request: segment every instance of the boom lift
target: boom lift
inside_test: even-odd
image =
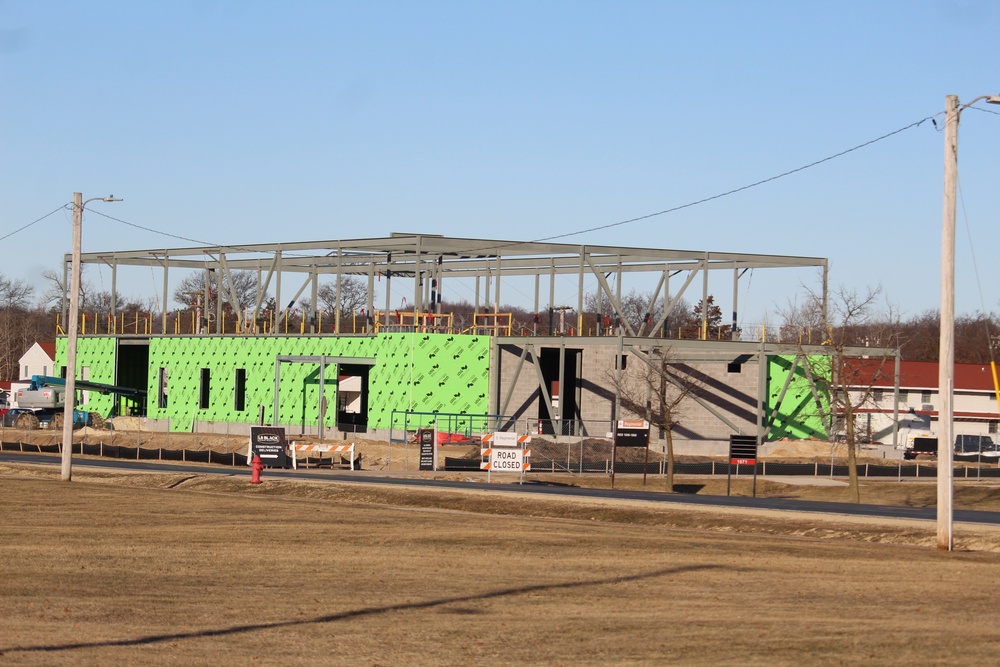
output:
[[[31,379],[29,386],[18,390],[16,396],[18,407],[9,409],[3,416],[3,426],[11,426],[28,430],[43,428],[58,430],[62,428],[64,409],[66,378],[34,375]],[[81,380],[76,380],[75,386],[77,390],[84,390],[136,399],[140,399],[145,396],[146,391],[129,387],[123,387]],[[105,419],[99,413],[82,410],[74,410],[74,428],[88,426],[99,428],[104,426]]]

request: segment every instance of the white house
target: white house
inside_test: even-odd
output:
[[[25,354],[20,357],[19,364],[20,372],[19,376],[22,381],[29,381],[33,375],[42,375],[51,376],[58,375],[55,368],[56,345],[52,342],[40,343],[36,342]]]
[[[55,366],[56,347],[54,342],[47,342],[41,343],[37,342],[19,358],[19,380],[11,382],[9,398],[12,407],[16,407],[16,397],[18,389],[28,387],[31,377],[35,375],[44,375],[51,376],[59,374]]]

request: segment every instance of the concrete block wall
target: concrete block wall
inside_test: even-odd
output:
[[[686,363],[679,359],[685,371],[697,377],[701,385],[700,395],[744,433],[756,432],[757,410],[758,365],[754,359],[744,363],[739,373],[729,372],[725,362],[704,362]],[[580,416],[587,424],[588,430],[595,433],[611,426],[615,397],[613,376],[617,351],[613,345],[588,345],[585,339],[575,339],[565,348],[581,350],[581,375],[579,396]],[[522,418],[537,418],[540,398],[538,391],[538,376],[533,367],[531,354],[526,358],[516,380],[514,376],[521,348],[500,343],[497,356],[499,368],[499,382],[494,390],[502,400],[513,381],[514,387],[506,414],[522,409]],[[693,400],[686,400],[681,409],[682,419],[674,438],[693,441],[708,440],[727,441],[733,429]],[[643,363],[626,351],[626,372],[639,372]],[[559,347],[558,340],[547,346],[543,340],[535,345],[536,351],[543,347]]]

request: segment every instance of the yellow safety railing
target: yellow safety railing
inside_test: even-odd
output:
[[[334,324],[336,315],[321,310],[316,316],[317,333],[321,335],[344,335],[400,331],[473,334],[501,336],[544,334],[547,329],[541,326],[515,322],[513,313],[474,313],[471,326],[455,329],[455,313],[438,314],[416,311],[388,311],[376,310],[369,315],[361,310],[341,314],[339,330]],[[159,332],[161,321],[167,335],[199,335],[202,329],[195,310],[184,310],[166,315],[133,311],[114,314],[88,312],[81,313],[78,331],[81,336],[108,335],[152,335]],[[268,310],[255,317],[224,311],[217,322],[214,312],[208,314],[208,331],[213,335],[268,335],[279,332],[288,335],[306,335],[310,328],[310,317],[293,308],[283,311]],[[829,340],[830,335],[821,328],[784,325],[778,326],[746,323],[741,325],[739,340],[818,345]],[[705,326],[700,322],[669,328],[667,338],[702,340],[730,340],[731,324]],[[584,329],[569,327],[562,335],[575,336],[616,335],[616,328],[596,328],[587,323]],[[58,312],[55,316],[55,336],[66,336],[68,327]]]
[[[512,331],[513,321],[512,313],[475,313],[473,316],[473,324],[471,328],[466,330],[476,332],[485,331],[492,332],[492,335],[505,335],[510,336]]]
[[[398,328],[402,330],[411,330],[420,332],[453,333],[453,323],[454,317],[452,313],[437,313],[414,311],[401,311],[397,310],[390,313],[388,325],[384,320],[385,313],[376,311],[374,325],[376,333],[388,327],[391,329]]]

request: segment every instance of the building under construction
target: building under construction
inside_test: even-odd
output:
[[[732,434],[757,434],[762,437],[826,437],[824,421],[804,407],[814,393],[794,389],[803,374],[797,358],[813,349],[807,345],[738,339],[740,281],[749,271],[814,268],[822,275],[824,304],[828,261],[823,258],[445,237],[438,235],[395,233],[386,238],[83,253],[81,263],[111,268],[111,312],[81,317],[76,377],[146,390],[147,403],[130,408],[146,416],[151,429],[245,431],[261,421],[309,433],[365,432],[377,435],[446,420],[449,430],[511,428],[561,436],[605,437],[617,418],[642,417],[656,402],[626,388],[626,379],[644,369],[659,368],[664,381],[687,391],[684,417],[674,427],[675,437],[694,443],[721,443]],[[196,276],[191,308],[125,318],[114,301],[120,276],[137,266],[162,278],[162,304],[170,303],[172,286]],[[670,320],[684,297],[708,303],[710,278],[716,300],[731,306],[732,320],[724,336],[709,336],[708,308],[703,308],[700,331],[681,339],[671,336]],[[645,316],[638,322],[623,308],[623,286],[646,285],[649,298]],[[348,311],[339,306],[349,285],[365,287],[362,304]],[[501,304],[530,303],[531,321],[515,323]],[[254,276],[254,289],[236,292],[236,275]],[[466,296],[461,318],[447,308],[456,293]],[[324,286],[335,307],[323,309],[319,296]],[[58,353],[65,364],[66,337],[58,340]],[[101,405],[108,397],[90,396],[98,410]]]

